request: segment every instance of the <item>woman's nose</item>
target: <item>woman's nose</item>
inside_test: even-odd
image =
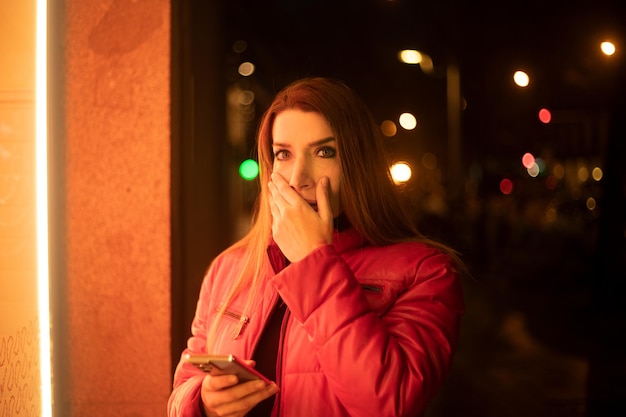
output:
[[[311,171],[306,160],[302,160],[297,160],[293,166],[293,169],[290,176],[289,185],[293,188],[297,190],[305,189],[315,185],[311,175]]]

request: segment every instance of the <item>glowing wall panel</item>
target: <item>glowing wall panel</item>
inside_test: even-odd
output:
[[[41,404],[39,352],[39,328],[37,294],[37,269],[35,159],[35,104],[34,99],[35,77],[35,0],[15,2],[0,2],[0,37],[3,41],[0,50],[0,417],[17,416],[35,417],[41,415]]]

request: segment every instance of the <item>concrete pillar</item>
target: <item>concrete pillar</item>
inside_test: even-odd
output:
[[[85,416],[149,416],[164,415],[171,386],[170,326],[170,4],[167,0],[65,0],[63,8],[52,10],[54,39],[51,43],[57,50],[50,63],[53,125],[50,138],[53,211],[52,228],[53,273],[51,279],[53,300],[54,413],[60,417]]]

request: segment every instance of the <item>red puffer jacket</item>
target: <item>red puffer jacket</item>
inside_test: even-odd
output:
[[[289,308],[282,329],[278,359],[277,380],[280,390],[273,416],[300,417],[351,416],[355,417],[414,416],[421,415],[441,384],[449,368],[458,339],[460,322],[464,307],[460,278],[448,256],[422,243],[402,243],[385,246],[369,246],[356,231],[352,228],[335,234],[333,244],[319,248],[303,259],[282,269],[282,254],[275,244],[267,249],[273,267],[268,269],[262,297],[257,297],[248,317],[241,318],[247,294],[240,295],[230,307],[222,321],[215,344],[208,349],[211,353],[232,354],[242,359],[251,357],[266,320],[279,294]],[[188,347],[183,353],[206,353],[207,331],[239,267],[242,251],[219,255],[208,271],[201,289]],[[168,407],[168,417],[201,417],[200,390],[203,373],[181,360],[177,367]]]

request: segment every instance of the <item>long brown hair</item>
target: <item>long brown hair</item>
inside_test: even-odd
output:
[[[328,78],[305,78],[293,82],[278,93],[262,117],[257,136],[257,150],[259,166],[260,191],[256,202],[250,231],[227,250],[233,250],[246,247],[246,257],[225,305],[244,287],[251,285],[252,289],[247,308],[258,291],[262,273],[267,265],[266,248],[271,239],[271,226],[272,220],[269,205],[267,185],[273,168],[272,133],[273,124],[277,114],[288,109],[317,112],[325,117],[333,130],[341,163],[340,199],[343,212],[352,226],[374,245],[383,245],[405,241],[420,241],[438,248],[447,253],[461,265],[456,252],[442,244],[428,239],[419,232],[405,209],[389,171],[390,162],[372,115],[367,107],[357,94],[341,81]]]

